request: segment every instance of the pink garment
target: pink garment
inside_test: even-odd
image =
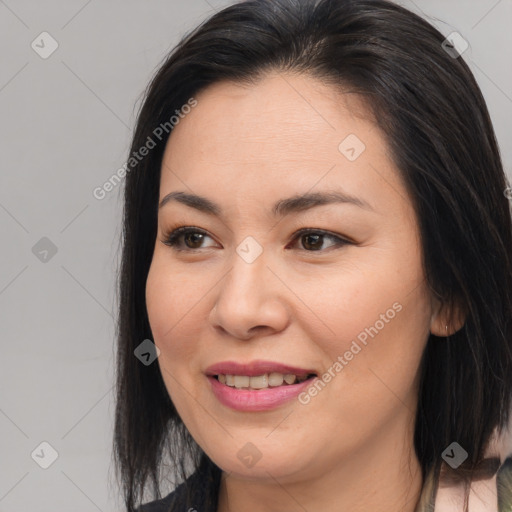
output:
[[[468,508],[469,512],[512,512],[512,499],[502,497],[501,508],[498,508],[498,484],[497,479],[499,469],[490,479],[475,481],[471,485]],[[441,484],[438,488],[435,499],[435,507],[431,498],[432,486],[429,477],[425,484],[416,512],[463,512],[464,494],[462,487],[445,487]],[[512,416],[508,430],[504,431],[499,437],[496,430],[485,454],[485,458],[500,458],[500,470],[506,459],[512,457]],[[508,495],[512,497],[512,489],[509,489]]]

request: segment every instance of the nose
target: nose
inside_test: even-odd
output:
[[[263,253],[250,264],[234,252],[232,267],[221,280],[217,289],[216,303],[212,309],[209,319],[214,328],[222,331],[238,339],[248,340],[256,335],[269,334],[285,329],[289,322],[289,310],[286,306],[286,293],[291,293],[277,276],[275,272],[268,267]]]

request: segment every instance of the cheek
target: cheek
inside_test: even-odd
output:
[[[387,415],[404,401],[410,402],[412,408],[416,396],[414,384],[422,354],[428,337],[430,324],[430,302],[426,287],[422,279],[421,266],[414,261],[402,262],[398,259],[380,257],[373,261],[389,261],[389,265],[360,265],[352,271],[332,273],[329,279],[321,280],[321,294],[313,290],[319,283],[305,284],[296,291],[299,296],[308,297],[307,306],[319,316],[311,323],[312,316],[304,317],[301,327],[316,346],[322,348],[326,365],[324,376],[326,384],[318,393],[326,403],[335,396],[340,420],[352,421],[344,415],[344,411],[358,411],[351,418],[359,418],[375,415],[382,417]],[[327,388],[331,388],[332,393],[322,391]]]
[[[197,345],[199,338],[199,330],[206,319],[199,321],[198,317],[205,308],[200,306],[208,291],[208,286],[194,277],[194,272],[180,272],[175,269],[171,270],[165,260],[156,252],[148,274],[146,285],[146,301],[148,316],[155,343],[161,351],[159,362],[175,372],[181,367],[180,362],[190,359],[193,353],[197,351]]]
[[[316,305],[311,306],[321,312],[323,322],[331,328],[332,342],[329,349],[338,355],[343,350],[349,350],[354,340],[362,347],[372,347],[374,352],[380,356],[383,350],[399,350],[402,354],[409,349],[414,351],[412,341],[422,339],[429,320],[429,303],[422,287],[411,292],[412,287],[399,281],[380,279],[377,287],[370,284],[373,280],[363,281],[346,279],[329,290],[324,289]],[[373,339],[378,343],[371,343]]]
[[[146,284],[146,305],[154,343],[159,348],[160,353],[157,359],[161,374],[168,393],[182,420],[188,425],[194,425],[194,401],[189,398],[197,395],[195,377],[200,370],[196,361],[199,350],[200,330],[207,318],[198,319],[201,312],[201,298],[207,293],[208,287],[197,279],[194,281],[194,272],[179,272],[179,268],[170,269],[164,257],[156,251],[150,268]]]
[[[347,351],[357,352],[357,358],[362,363],[379,367],[387,362],[398,367],[400,357],[405,364],[415,361],[420,357],[426,337],[428,337],[430,316],[430,302],[422,270],[420,249],[405,230],[396,238],[391,237],[379,247],[369,248],[363,251],[352,266],[338,276],[334,275],[326,288],[326,293],[322,293],[322,301],[325,305],[326,323],[332,326],[338,340],[335,352],[336,356]],[[406,366],[405,371],[414,371],[414,367]],[[409,251],[400,251],[403,246],[410,247]],[[348,353],[347,358],[357,359]],[[357,346],[361,347],[360,353]]]

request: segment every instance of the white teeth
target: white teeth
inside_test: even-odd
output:
[[[279,386],[283,384],[284,379],[283,374],[274,372],[269,374],[269,386]]]
[[[254,389],[261,389],[269,387],[268,374],[263,374],[265,375],[257,376],[251,376],[250,379],[250,387]]]
[[[287,374],[285,375],[284,376],[284,381],[288,382],[286,383],[289,384],[293,384],[295,381],[296,380],[296,376],[292,374]]]
[[[250,381],[250,377],[248,376],[234,376],[234,386],[237,388],[249,387]]]
[[[277,387],[285,384],[288,385],[306,380],[306,376],[299,378],[293,374],[283,374],[276,372],[269,373],[258,376],[248,376],[223,374],[219,374],[218,377],[219,382],[238,389],[262,389],[270,387]]]

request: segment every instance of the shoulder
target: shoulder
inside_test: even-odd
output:
[[[489,457],[483,460],[474,478],[469,484],[469,512],[512,512],[512,452],[502,463],[499,457]],[[435,482],[432,471],[427,476],[421,496],[415,512],[458,512],[464,509],[464,486],[453,477],[441,476],[439,481]]]
[[[207,459],[203,458],[202,462],[195,472],[179,485],[169,494],[163,498],[141,505],[135,512],[196,512],[199,510],[202,512],[216,512],[219,486],[222,472],[217,466]]]
[[[185,483],[182,483],[173,491],[162,499],[157,500],[141,505],[136,512],[167,512],[171,509],[171,505],[173,505],[173,510],[177,511],[186,510],[186,492]]]

